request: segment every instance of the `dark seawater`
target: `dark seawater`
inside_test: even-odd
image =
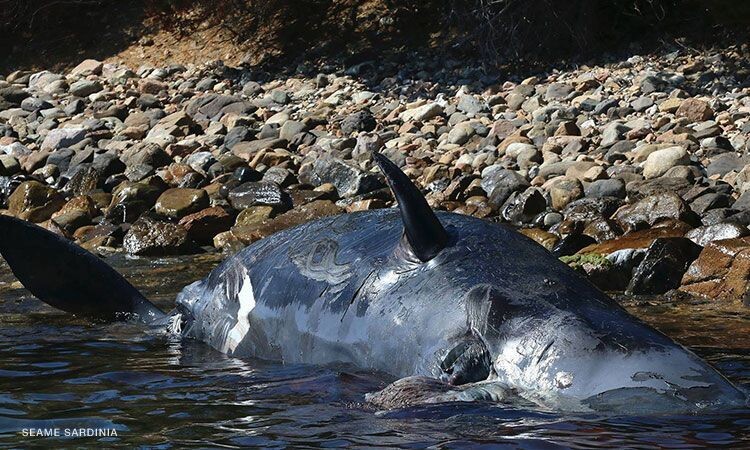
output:
[[[450,404],[379,413],[362,404],[364,393],[380,389],[392,380],[387,376],[346,367],[320,367],[231,359],[200,344],[147,333],[133,325],[91,325],[45,306],[22,289],[3,262],[0,266],[0,448],[54,447],[231,448],[335,447],[348,448],[519,448],[542,449],[571,448],[750,448],[750,408],[696,416],[613,417],[586,415],[574,416],[481,404]],[[629,309],[701,354],[737,384],[750,387],[750,314],[743,307],[660,299],[621,299]],[[118,255],[108,260],[149,297],[167,310],[181,286],[206,274],[219,260],[215,254],[196,257],[130,260]],[[81,429],[116,430],[117,436],[83,437],[63,435]],[[61,437],[24,437],[23,429],[59,430]]]

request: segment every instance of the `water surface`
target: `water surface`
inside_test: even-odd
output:
[[[204,344],[146,333],[135,325],[92,325],[42,304],[21,287],[4,263],[0,263],[0,448],[38,446],[80,446],[170,448],[312,447],[473,448],[750,448],[750,409],[691,416],[609,417],[590,415],[567,415],[482,404],[450,404],[379,413],[362,404],[364,393],[380,389],[392,380],[388,376],[347,367],[319,367],[234,359],[210,350]],[[750,312],[743,306],[665,298],[621,299],[628,309],[703,356],[738,385],[750,388]],[[130,259],[117,254],[107,260],[161,307],[170,310],[176,293],[186,284],[203,276],[220,261],[219,255],[153,259]],[[82,429],[116,430],[117,436],[83,437],[24,437],[23,429]]]

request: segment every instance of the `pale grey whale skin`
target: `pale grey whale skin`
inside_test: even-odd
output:
[[[700,358],[627,313],[623,308],[536,243],[505,226],[457,214],[436,213],[451,238],[447,247],[425,264],[410,258],[402,243],[402,224],[396,208],[328,217],[287,230],[253,244],[221,264],[206,279],[187,286],[177,298],[181,332],[230,355],[315,364],[342,362],[403,377],[413,376],[446,377],[440,363],[450,351],[468,339],[481,341],[492,362],[487,381],[519,391],[524,397],[554,409],[634,411],[686,411],[744,405],[746,396]]]

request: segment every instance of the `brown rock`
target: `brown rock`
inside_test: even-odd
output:
[[[631,205],[625,206],[621,208],[615,213],[613,217],[618,224],[626,231],[641,229],[669,219],[683,221],[689,223],[694,223],[697,219],[692,211],[682,198],[678,195],[670,192],[664,192],[651,195]]]
[[[51,221],[56,224],[65,231],[68,235],[72,235],[78,228],[91,224],[91,216],[86,211],[74,209],[56,215]]]
[[[376,209],[385,208],[386,204],[383,200],[379,199],[369,199],[365,200],[355,201],[346,207],[346,211],[351,213],[351,212],[372,210]]]
[[[12,214],[21,219],[37,223],[42,222],[47,220],[66,203],[64,198],[54,189],[36,181],[26,181],[17,187],[9,198],[8,202],[9,206],[9,210]]]
[[[644,230],[634,231],[617,238],[609,240],[596,244],[589,245],[578,252],[580,254],[584,254],[593,253],[603,255],[608,255],[618,250],[647,248],[658,238],[683,237],[692,227],[684,223],[678,222],[673,222],[668,226],[658,227]]]
[[[183,226],[187,231],[189,238],[198,243],[211,243],[216,235],[222,232],[228,231],[232,225],[234,220],[232,216],[223,208],[218,206],[207,208],[195,213],[187,215],[180,220],[179,224]]]
[[[547,250],[551,250],[559,242],[560,238],[554,234],[541,229],[535,228],[531,228],[529,229],[523,229],[519,230],[520,233],[528,237],[547,249]]]
[[[584,190],[582,184],[578,179],[565,177],[560,177],[551,181],[549,191],[552,208],[559,211],[565,208],[571,202],[584,196]]]
[[[235,253],[241,250],[245,245],[230,231],[226,231],[216,235],[213,240],[213,244],[215,248],[220,249],[228,253]]]
[[[90,218],[88,219],[95,217],[101,213],[99,208],[95,201],[90,196],[85,195],[79,196],[73,198],[64,205],[59,211],[52,215],[53,219],[64,213],[68,213],[72,211],[82,211]]]
[[[181,218],[185,216],[199,211],[209,206],[209,199],[207,193],[202,189],[178,188],[173,188],[165,191],[160,195],[156,202],[155,207],[156,212],[163,215],[174,218]]]
[[[153,79],[146,78],[139,80],[138,88],[141,92],[150,94],[157,95],[160,91],[169,89],[166,83]]]
[[[679,290],[712,299],[747,302],[750,289],[750,237],[742,237],[711,242],[703,249],[698,258],[690,266],[682,279],[682,285]]]
[[[267,222],[277,215],[277,209],[272,206],[262,205],[257,206],[253,206],[245,209],[240,212],[236,219],[235,225],[239,227],[248,226],[259,226]]]
[[[327,216],[340,214],[344,211],[332,202],[327,200],[317,200],[284,213],[271,220],[258,225],[238,226],[232,228],[232,233],[245,244],[248,244],[268,236],[279,231],[313,220]]]
[[[702,100],[690,98],[683,101],[675,113],[676,117],[685,117],[691,122],[700,122],[708,120],[712,118],[714,114],[714,112],[708,103]]]
[[[149,217],[143,216],[136,221],[130,228],[123,240],[123,247],[129,254],[155,256],[181,254],[189,253],[196,249],[194,245],[189,239],[187,231],[183,226],[167,222],[159,221]]]
[[[30,173],[44,166],[51,152],[47,150],[38,150],[33,152],[26,156],[20,158],[19,162],[22,168],[25,172]]]

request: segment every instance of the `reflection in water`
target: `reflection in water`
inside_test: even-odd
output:
[[[0,273],[0,447],[35,443],[89,445],[97,441],[107,447],[141,445],[163,447],[280,447],[301,445],[335,447],[378,446],[415,448],[434,445],[455,448],[498,447],[563,448],[574,447],[683,448],[727,446],[737,448],[750,446],[750,409],[698,416],[636,417],[569,416],[482,404],[449,404],[378,413],[361,405],[364,393],[380,389],[391,380],[387,377],[347,367],[316,367],[234,359],[213,351],[201,344],[143,332],[141,328],[125,324],[91,325],[41,304],[20,287],[4,264]],[[700,353],[738,384],[750,385],[750,316],[743,307],[718,306],[709,302],[687,304],[681,299],[622,299],[627,308]],[[118,255],[109,261],[161,308],[169,309],[179,288],[202,276],[219,261],[216,254],[197,257],[166,258],[158,260],[130,260]],[[82,428],[116,429],[118,437],[64,438],[23,437],[18,432],[25,428]]]

